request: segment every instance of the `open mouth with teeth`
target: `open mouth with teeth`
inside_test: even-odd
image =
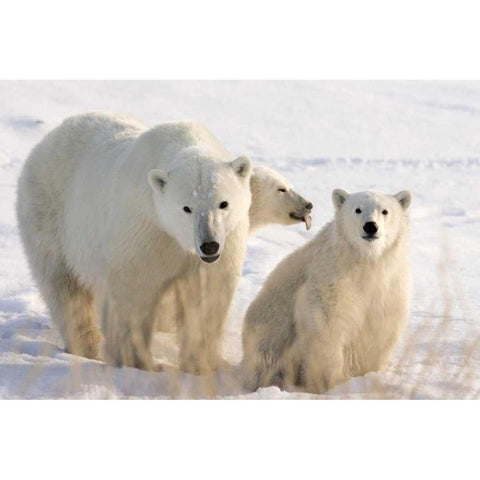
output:
[[[291,218],[298,221],[305,222],[306,226],[307,231],[308,230],[311,228],[312,220],[311,216],[307,214],[303,215],[298,215],[297,213],[293,212],[292,212],[289,214],[290,218]]]
[[[370,236],[363,236],[362,238],[366,240],[371,242],[372,241],[377,240],[379,237],[371,235],[372,236],[368,235]]]
[[[209,257],[204,256],[200,256],[201,260],[207,263],[212,263],[216,261],[220,256],[221,255],[214,255],[212,256],[207,256]]]

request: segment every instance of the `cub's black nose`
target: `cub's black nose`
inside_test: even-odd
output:
[[[363,229],[366,233],[370,235],[374,235],[378,231],[378,227],[376,223],[371,221],[370,222],[366,222],[363,227]]]
[[[308,210],[312,210],[313,206],[314,205],[310,202],[308,202],[305,206],[306,209]]]
[[[201,251],[206,255],[213,255],[217,253],[219,249],[219,245],[218,243],[213,241],[214,242],[209,242],[203,243],[200,247]]]

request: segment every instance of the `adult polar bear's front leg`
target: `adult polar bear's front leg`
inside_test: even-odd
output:
[[[117,366],[126,366],[149,370],[154,370],[154,364],[150,349],[151,338],[154,318],[153,313],[157,301],[159,289],[152,289],[150,285],[137,281],[134,287],[124,284],[119,277],[112,273],[109,280],[109,286],[104,303],[102,315],[102,327],[105,338],[105,345],[107,360]]]
[[[227,238],[225,250],[219,261],[209,265],[194,259],[188,274],[175,284],[184,310],[180,322],[180,327],[177,332],[180,350],[179,355],[179,363],[182,370],[197,374],[218,369],[222,364],[220,352],[222,336],[232,300],[240,280],[245,253],[248,228],[248,221],[242,221]]]
[[[102,327],[105,338],[106,354],[110,362],[118,366],[128,366],[148,370],[155,369],[150,347],[154,323],[154,313],[158,300],[172,278],[179,274],[184,266],[186,257],[178,245],[168,243],[168,236],[152,228],[144,228],[142,234],[145,241],[139,245],[134,244],[117,246],[115,251],[119,252],[123,247],[122,255],[124,260],[118,264],[111,263],[106,275],[107,280],[103,302]]]

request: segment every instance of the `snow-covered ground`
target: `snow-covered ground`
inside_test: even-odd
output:
[[[480,397],[480,295],[478,286],[480,267],[480,82],[203,82],[181,81],[141,82],[28,82],[0,82],[0,201],[0,398],[192,398],[213,393],[222,398],[476,398]],[[330,191],[337,186],[351,191],[375,189],[393,193],[408,188],[415,194],[411,214],[414,290],[410,324],[387,372],[354,379],[323,396],[315,396],[269,388],[253,393],[244,392],[236,381],[235,371],[219,373],[215,379],[203,379],[171,369],[163,373],[150,373],[128,368],[120,369],[63,353],[59,336],[52,324],[29,273],[19,239],[14,210],[16,179],[31,147],[67,116],[91,110],[107,110],[128,113],[149,124],[188,118],[202,121],[218,136],[233,154],[248,154],[255,162],[275,168],[293,183],[297,191],[314,203],[313,228],[307,233],[303,226],[269,227],[250,240],[242,280],[234,302],[224,344],[225,357],[235,364],[241,357],[240,333],[244,313],[269,273],[284,256],[311,238],[333,214]],[[154,343],[155,357],[175,364],[176,348],[171,334],[157,334]]]

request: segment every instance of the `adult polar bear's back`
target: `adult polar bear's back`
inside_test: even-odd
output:
[[[18,185],[17,211],[21,235],[34,277],[48,305],[52,318],[59,326],[68,350],[85,356],[96,356],[97,335],[93,320],[93,299],[98,306],[103,305],[106,292],[113,296],[117,316],[125,319],[134,317],[142,325],[142,343],[149,343],[150,320],[145,320],[157,296],[169,280],[179,274],[191,252],[199,251],[205,236],[217,236],[220,254],[227,237],[239,224],[248,224],[250,160],[243,158],[231,161],[231,156],[205,127],[195,122],[175,122],[163,124],[149,130],[139,122],[123,116],[94,113],[70,118],[65,121],[34,148],[27,160]],[[126,361],[116,358],[117,363],[151,368],[149,354],[141,360],[136,354]],[[232,208],[218,214],[218,197],[226,192],[232,196]],[[189,203],[207,216],[197,215],[194,221],[180,209]],[[113,344],[134,342],[123,338],[113,340]],[[200,193],[198,199],[191,196],[196,187]],[[176,212],[161,212],[165,205]],[[243,252],[244,246],[240,243],[238,252]],[[204,195],[217,190],[218,194]]]
[[[99,114],[77,115],[66,120],[57,128],[48,134],[43,141],[34,148],[27,161],[19,180],[18,189],[17,210],[21,232],[24,240],[34,236],[40,241],[39,248],[47,250],[60,247],[67,262],[100,267],[104,264],[101,235],[104,225],[100,225],[108,216],[110,188],[105,179],[111,177],[118,157],[147,127],[127,117]],[[89,273],[78,271],[87,283],[96,281],[98,271]],[[83,255],[87,249],[89,258],[84,260]],[[88,198],[88,208],[85,208],[85,198]]]

